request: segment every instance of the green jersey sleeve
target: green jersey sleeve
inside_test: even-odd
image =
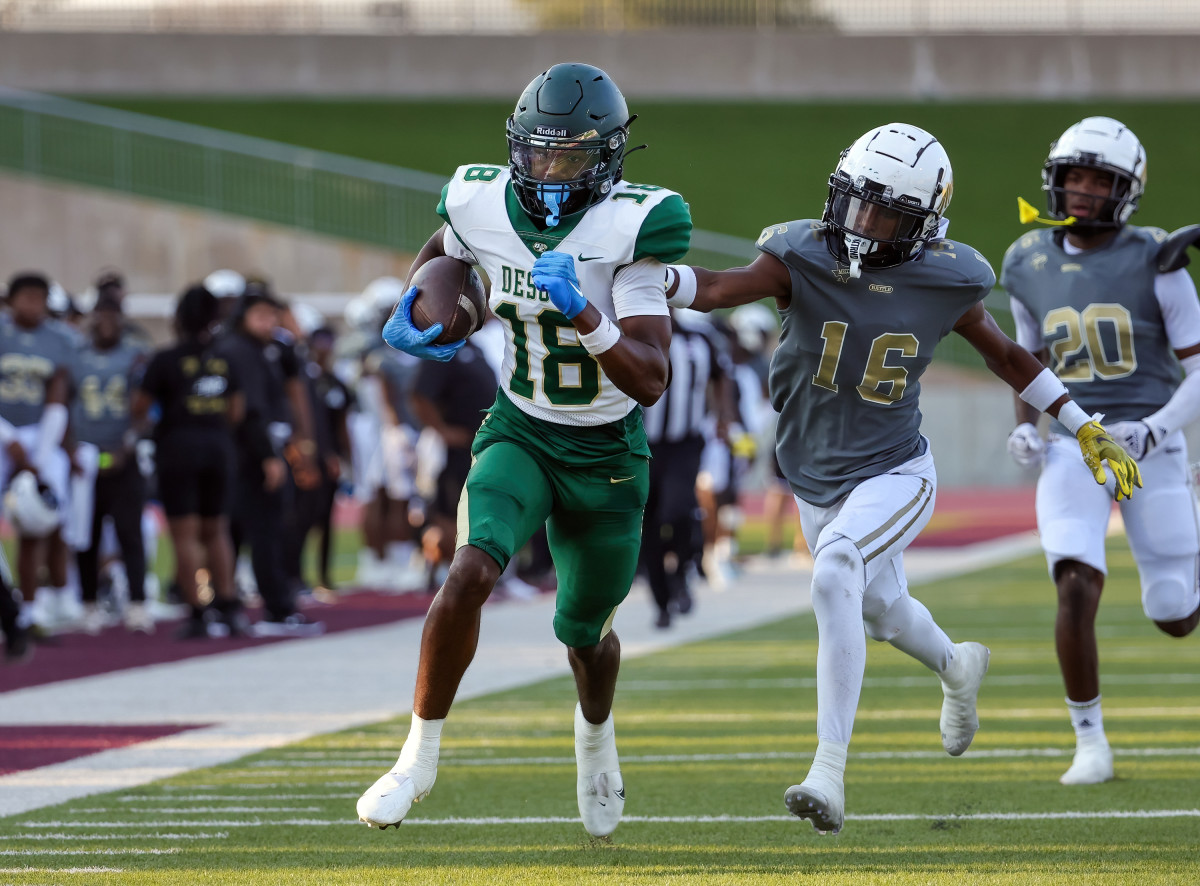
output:
[[[440,199],[437,205],[436,210],[437,214],[448,224],[452,224],[447,207],[448,193],[453,181],[448,181],[442,189]]]
[[[665,263],[675,262],[682,258],[689,250],[692,225],[689,208],[680,195],[671,193],[648,212],[636,239],[633,262],[650,257]]]

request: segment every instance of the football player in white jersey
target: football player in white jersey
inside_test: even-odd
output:
[[[624,181],[623,170],[632,120],[623,97],[606,72],[585,64],[559,64],[537,76],[523,92],[507,125],[509,165],[463,165],[445,187],[438,210],[445,223],[419,252],[412,270],[443,254],[481,266],[491,281],[489,305],[505,327],[505,349],[498,395],[474,441],[472,465],[459,506],[457,547],[447,579],[431,606],[423,632],[411,730],[395,766],[362,795],[356,808],[362,821],[381,828],[398,824],[434,784],[442,725],[478,643],[481,608],[511,556],[544,524],[559,577],[553,631],[567,649],[580,700],[575,715],[578,805],[586,831],[604,838],[618,826],[625,799],[611,712],[621,649],[611,621],[635,574],[647,488],[649,449],[638,406],[657,401],[667,384],[670,322],[662,286],[664,264],[682,257],[689,247],[691,220],[682,197],[661,187]],[[388,344],[422,358],[448,360],[462,344],[433,345],[442,325],[420,331],[412,324],[411,307],[417,289],[409,287],[383,331]]]
[[[1146,184],[1146,153],[1130,129],[1112,118],[1092,116],[1070,127],[1055,141],[1042,171],[1052,227],[1023,235],[1006,253],[1000,280],[1011,297],[1018,341],[1043,359],[1086,411],[1104,413],[1113,436],[1140,464],[1145,489],[1136,497],[1118,502],[1139,574],[1144,613],[1166,634],[1183,638],[1200,622],[1199,574],[1200,529],[1188,474],[1188,456],[1182,428],[1200,417],[1200,309],[1195,286],[1184,269],[1159,274],[1157,257],[1167,234],[1160,229],[1127,225]],[[1055,422],[1044,444],[1035,426],[1037,414],[1018,400],[1016,428],[1009,437],[1009,450],[1020,465],[1042,464],[1036,496],[1037,524],[1059,601],[1054,636],[1077,745],[1073,763],[1060,779],[1063,784],[1094,784],[1113,779],[1113,757],[1103,727],[1095,621],[1106,574],[1105,538],[1112,507],[1112,492],[1092,483],[1075,447]],[[1031,221],[1036,213],[1027,206],[1022,219]]]

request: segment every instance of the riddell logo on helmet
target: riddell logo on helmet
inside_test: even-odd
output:
[[[571,134],[567,129],[556,127],[538,125],[536,128],[536,135],[552,137],[567,137]]]

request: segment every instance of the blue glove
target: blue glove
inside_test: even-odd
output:
[[[551,303],[569,320],[574,319],[589,303],[582,293],[577,276],[573,257],[565,253],[549,251],[542,254],[534,263],[531,274],[535,285],[548,293]]]
[[[406,291],[384,327],[382,334],[383,339],[389,346],[420,358],[434,360],[440,362],[448,362],[465,344],[465,339],[450,344],[436,345],[430,343],[444,331],[441,323],[435,323],[423,331],[416,328],[412,322],[411,308],[418,291],[417,287],[413,286]]]

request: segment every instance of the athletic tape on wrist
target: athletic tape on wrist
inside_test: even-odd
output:
[[[615,345],[621,336],[621,330],[605,315],[601,314],[601,320],[596,329],[589,333],[579,333],[577,337],[588,353],[594,356],[604,353]]]
[[[1100,417],[1094,417],[1084,412],[1080,406],[1072,400],[1063,405],[1060,409],[1057,419],[1072,435],[1077,435],[1080,428],[1084,425],[1094,420],[1098,421]]]
[[[666,300],[671,307],[681,308],[690,307],[695,300],[698,286],[695,272],[691,266],[685,265],[670,265],[669,268],[674,271],[678,282],[676,292]]]
[[[1022,400],[1041,412],[1045,412],[1055,402],[1068,392],[1064,385],[1050,369],[1044,368],[1027,386],[1019,395]]]

